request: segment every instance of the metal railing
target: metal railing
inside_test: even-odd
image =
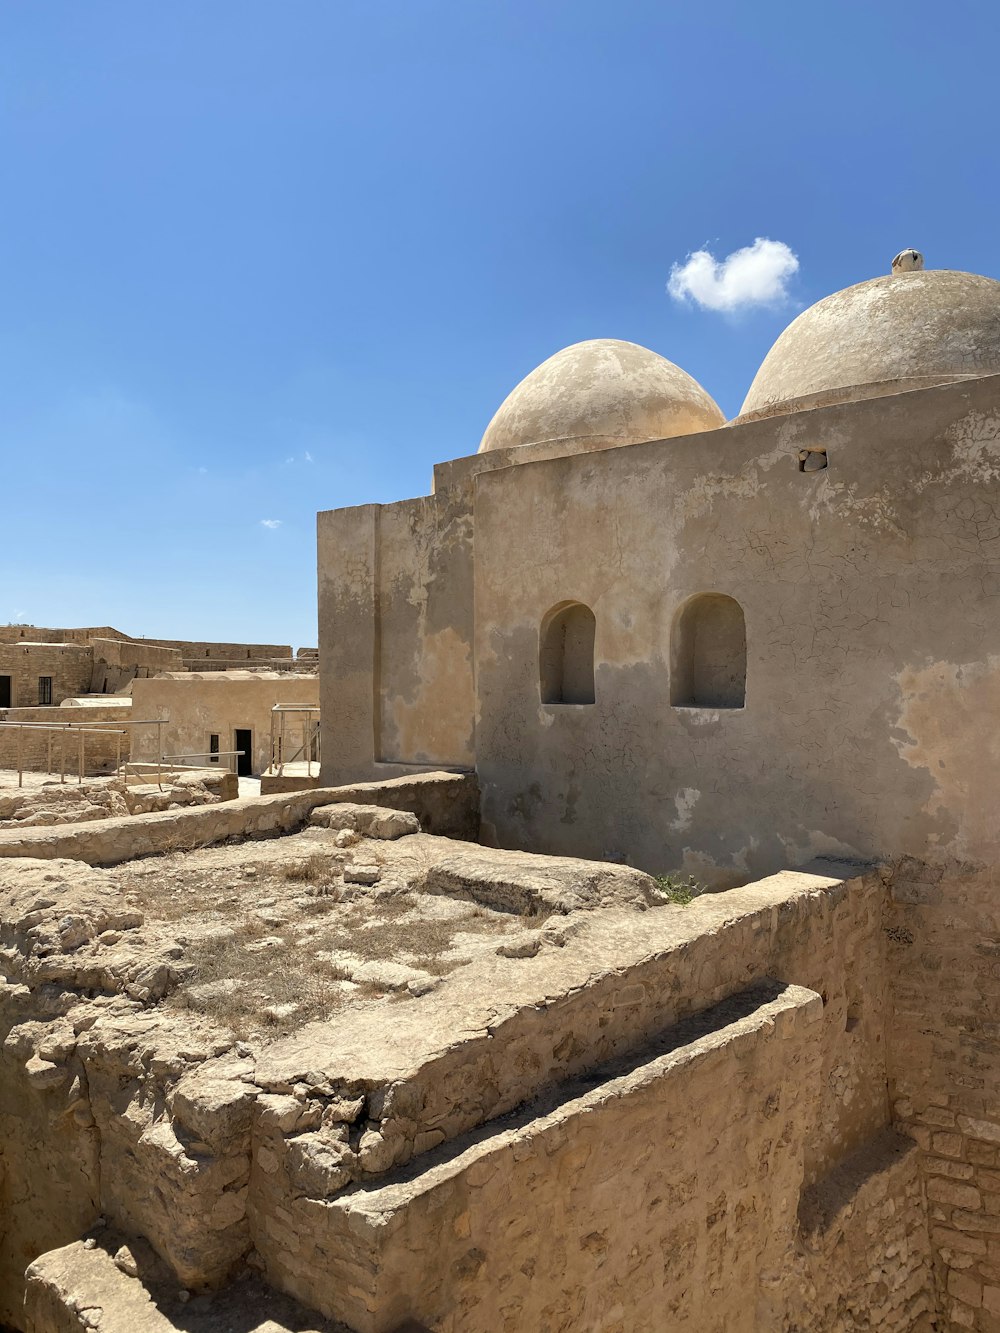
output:
[[[97,721],[56,723],[5,721],[0,722],[0,729],[16,731],[16,764],[19,788],[23,788],[24,760],[24,735],[41,732],[46,733],[46,774],[54,774],[54,737],[58,737],[60,783],[65,783],[67,770],[66,753],[66,738],[73,736],[77,754],[78,785],[84,781],[86,764],[86,736],[91,735],[114,736],[116,740],[115,772],[122,772],[122,739],[130,735],[132,727],[157,726],[157,753],[162,753],[162,727],[170,721],[166,719],[103,722]],[[162,771],[158,764],[157,783],[162,791]]]
[[[160,758],[164,761],[172,761],[176,767],[197,768],[212,768],[213,762],[222,758],[237,759],[243,756],[248,752],[241,750],[198,752],[186,754],[163,754]],[[231,763],[226,766],[231,771],[238,771],[238,766],[234,767]],[[208,762],[185,763],[186,760],[199,760]]]
[[[271,712],[271,771],[278,776],[282,775],[286,764],[294,763],[303,755],[308,777],[313,777],[312,768],[315,762],[319,774],[321,751],[319,705],[284,704],[273,705]],[[296,733],[289,737],[288,730],[294,717],[302,717]]]

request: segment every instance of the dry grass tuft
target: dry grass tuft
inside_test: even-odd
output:
[[[185,988],[230,980],[239,982],[237,989],[198,1001],[197,1010],[229,1027],[239,1039],[264,1031],[277,1036],[295,1030],[308,1021],[329,1016],[344,1005],[346,997],[336,972],[327,964],[302,952],[300,948],[285,940],[266,949],[250,950],[247,946],[271,934],[274,928],[251,916],[236,925],[234,937],[221,943],[213,941],[192,945],[184,960],[192,969]],[[166,1001],[176,1006],[191,1003],[186,988]],[[274,1013],[283,1006],[295,1006],[286,1014]]]
[[[328,854],[318,852],[311,855],[304,860],[290,863],[283,868],[281,873],[286,880],[294,882],[321,883],[339,877],[342,873],[342,866],[337,859]]]

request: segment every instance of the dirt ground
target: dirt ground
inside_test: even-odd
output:
[[[364,839],[348,849],[337,847],[329,830],[310,828],[291,836],[150,857],[104,871],[145,918],[143,933],[158,936],[156,951],[170,958],[181,983],[162,1002],[173,1007],[187,1007],[225,1024],[239,1037],[278,1036],[360,1002],[387,998],[403,1002],[434,989],[442,977],[472,962],[478,954],[531,941],[545,921],[544,913],[525,918],[465,899],[420,891],[427,867],[441,852],[441,840],[416,834],[393,842]],[[360,868],[362,876],[379,875],[375,884],[350,883],[350,876]]]

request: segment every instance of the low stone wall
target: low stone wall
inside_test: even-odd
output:
[[[418,816],[424,831],[456,838],[474,825],[478,816],[478,792],[472,775],[430,774],[347,788],[327,788],[273,796],[244,798],[214,806],[161,812],[50,829],[0,830],[0,857],[67,858],[95,865],[112,865],[143,856],[210,845],[231,838],[263,836],[292,831],[302,826],[316,806],[345,801],[413,811]]]
[[[245,1280],[206,1303],[164,1280],[146,1245],[102,1227],[95,1237],[47,1253],[28,1271],[24,1313],[24,1333],[94,1333],[95,1326],[103,1333],[227,1333],[345,1333],[343,1326],[334,1326],[256,1280]]]
[[[744,1333],[781,1328],[785,1292],[778,1280],[795,1241],[809,1103],[819,1078],[819,1044],[814,1038],[822,1013],[821,997],[799,987],[771,988],[739,996],[664,1035],[660,1050],[646,1050],[622,1068],[610,1068],[597,1088],[569,1084],[560,1103],[468,1146],[414,1178],[354,1191],[328,1204],[323,1234],[330,1248],[317,1251],[314,1234],[302,1236],[301,1260],[326,1269],[339,1316],[361,1333],[389,1333],[410,1317],[436,1329],[521,1333],[525,1330],[627,1328],[634,1333],[678,1327]],[[772,1285],[761,1288],[760,1274],[772,1276]],[[739,1087],[739,1097],[718,1095]]]
[[[309,776],[305,771],[305,765],[291,764],[285,766],[285,770],[280,774],[271,769],[267,770],[260,775],[261,795],[267,795],[316,789],[321,785],[317,770],[318,765],[313,764],[313,776]]]

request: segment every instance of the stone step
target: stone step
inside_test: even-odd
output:
[[[705,1200],[721,1197],[723,1213],[745,1216],[765,1205],[774,1211],[767,1231],[781,1248],[793,1242],[803,1170],[804,1121],[799,1100],[816,1095],[820,1056],[815,1034],[823,1011],[822,999],[809,989],[764,981],[660,1034],[644,1048],[563,1085],[532,1106],[422,1154],[407,1166],[330,1198],[288,1200],[283,1223],[262,1229],[256,1242],[270,1280],[360,1333],[389,1333],[409,1318],[454,1333],[547,1328],[557,1326],[541,1302],[565,1299],[574,1328],[616,1327],[614,1309],[626,1287],[634,1292],[636,1327],[659,1327],[665,1260],[681,1227],[704,1249],[713,1223]],[[732,1243],[717,1256],[734,1283],[752,1284],[761,1255],[742,1253],[735,1229]],[[640,1228],[619,1225],[625,1211],[643,1220]],[[760,1162],[767,1162],[767,1187],[758,1186]]]

